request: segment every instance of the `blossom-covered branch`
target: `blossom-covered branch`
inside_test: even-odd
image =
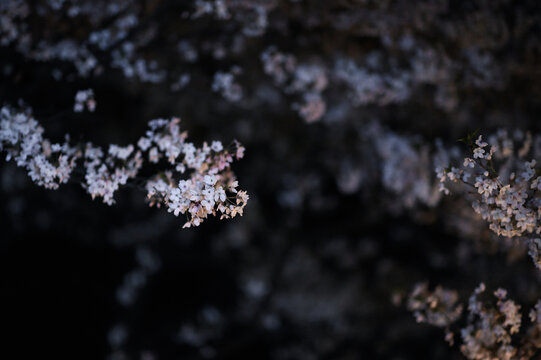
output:
[[[488,138],[486,143],[480,135],[474,142],[471,136],[465,140],[472,147],[473,157],[466,157],[460,167],[438,167],[436,171],[440,181],[440,190],[449,195],[450,191],[446,186],[447,183],[458,183],[476,190],[477,196],[472,201],[473,208],[484,220],[488,221],[490,229],[499,235],[511,238],[516,237],[525,237],[529,238],[532,256],[537,266],[541,268],[539,249],[540,240],[535,236],[541,234],[541,199],[539,191],[541,187],[541,170],[536,167],[537,161],[531,158],[533,143],[532,137],[529,133],[523,138],[518,135],[514,139],[505,131],[500,131],[495,135]]]
[[[485,284],[481,283],[470,297],[468,303],[468,309],[467,324],[459,330],[462,341],[460,349],[466,358],[472,360],[490,360],[494,359],[517,360],[525,360],[532,359],[541,343],[541,299],[529,313],[531,324],[519,343],[514,339],[518,337],[522,323],[521,306],[516,304],[513,300],[507,298],[507,291],[500,288],[493,292],[496,301],[480,300],[486,289]],[[446,339],[452,347],[454,343],[454,332],[450,329],[461,317],[463,305],[457,304],[458,296],[457,291],[444,289],[438,286],[434,291],[430,291],[425,283],[416,285],[408,300],[408,309],[413,312],[417,322],[446,328]]]
[[[188,219],[183,227],[197,226],[210,215],[220,215],[220,218],[231,218],[238,214],[242,215],[248,199],[247,192],[237,189],[238,183],[230,167],[232,162],[243,157],[244,149],[236,140],[228,148],[224,148],[221,142],[213,141],[210,145],[205,142],[202,147],[197,147],[192,143],[186,141],[187,133],[180,130],[178,118],[153,120],[149,122],[149,129],[136,145],[119,146],[112,144],[105,150],[90,143],[72,145],[67,134],[63,143],[53,143],[42,135],[44,130],[34,118],[29,110],[18,111],[6,106],[0,109],[0,151],[5,151],[7,160],[14,160],[19,167],[25,168],[34,182],[48,189],[57,189],[60,184],[67,183],[74,169],[79,166],[84,170],[84,179],[82,185],[93,198],[102,197],[105,204],[112,205],[114,201],[114,193],[131,179],[135,179],[146,161],[161,165],[164,169],[143,182],[151,205],[163,205],[176,216],[184,213]],[[190,175],[182,177],[188,170]]]

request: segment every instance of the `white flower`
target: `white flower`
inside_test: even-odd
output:
[[[489,144],[487,143],[482,141],[482,136],[480,135],[476,141],[475,142],[475,143],[478,147],[483,148],[487,146]]]
[[[464,159],[463,166],[466,167],[474,168],[475,164],[475,161],[472,159],[467,157]]]
[[[223,150],[223,146],[221,142],[219,141],[213,141],[211,145],[211,149],[216,152],[219,152]]]
[[[151,140],[145,137],[141,137],[137,144],[139,148],[143,151],[145,151],[149,149],[152,144]]]
[[[484,158],[485,154],[485,150],[480,147],[474,149],[474,158],[478,158],[480,159]]]
[[[450,180],[455,182],[459,180],[460,178],[461,172],[458,168],[452,167],[450,172],[446,175],[448,176]]]
[[[535,176],[535,167],[536,163],[535,159],[534,159],[529,162],[526,162],[525,165],[525,170],[521,173],[521,177],[526,181],[528,181]]]

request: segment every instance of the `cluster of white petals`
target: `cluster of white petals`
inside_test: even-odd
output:
[[[249,197],[246,192],[238,189],[238,183],[230,167],[232,162],[243,157],[244,148],[236,141],[226,148],[218,141],[213,141],[210,145],[205,142],[202,147],[197,147],[192,143],[186,141],[187,134],[180,131],[178,118],[153,120],[149,122],[149,129],[136,145],[121,146],[113,144],[109,145],[107,151],[90,143],[83,145],[70,145],[68,136],[63,144],[53,144],[43,136],[43,129],[28,111],[15,111],[7,106],[0,109],[0,151],[5,151],[7,160],[14,160],[19,167],[25,168],[34,182],[49,189],[57,189],[59,185],[68,181],[73,170],[80,165],[85,174],[82,185],[93,198],[102,198],[104,203],[110,205],[114,204],[114,194],[122,186],[128,184],[130,179],[135,179],[146,161],[162,165],[165,169],[144,181],[150,205],[164,205],[175,215],[184,214],[189,218],[184,227],[197,226],[210,215],[220,215],[220,218],[231,218],[242,213]]]
[[[438,327],[445,328],[445,338],[452,346],[454,342],[454,333],[459,332],[462,342],[459,348],[466,358],[472,360],[519,360],[532,359],[539,346],[541,339],[541,299],[529,313],[531,322],[528,331],[523,334],[519,335],[522,322],[521,306],[516,304],[513,300],[507,298],[507,290],[500,288],[493,292],[495,300],[489,301],[481,300],[486,290],[485,284],[481,283],[470,297],[468,301],[468,314],[464,326],[456,329],[451,327],[459,323],[463,306],[458,301],[458,293],[453,290],[446,290],[439,286],[433,291],[429,291],[426,284],[419,284],[415,286],[408,300],[408,309],[412,311],[417,321],[427,323]],[[520,344],[515,338],[521,336]]]
[[[212,89],[214,92],[218,92],[227,100],[231,102],[237,102],[241,100],[243,96],[243,92],[242,88],[235,80],[235,76],[240,74],[243,71],[238,67],[233,67],[227,72],[219,71],[215,73],[213,78]]]
[[[76,164],[76,160],[81,156],[81,151],[69,145],[69,136],[64,143],[52,143],[43,137],[43,129],[29,112],[17,112],[7,107],[1,107],[0,112],[0,151],[6,152],[6,160],[14,160],[18,166],[26,169],[31,179],[39,185],[49,189],[57,189],[60,184],[67,182]]]
[[[86,109],[90,112],[94,112],[96,107],[96,102],[94,98],[94,93],[92,89],[85,90],[81,90],[76,93],[74,107],[74,112],[82,112]]]
[[[498,289],[493,293],[497,300],[496,306],[492,307],[488,306],[477,298],[485,291],[485,285],[481,283],[469,300],[468,308],[469,312],[469,322],[467,326],[461,330],[461,335],[463,342],[461,350],[468,359],[504,359],[506,360],[517,359],[518,349],[511,344],[512,340],[512,335],[518,333],[521,325],[521,319],[520,306],[513,301],[507,299],[507,292],[503,289]]]
[[[165,204],[170,212],[177,216],[184,213],[189,219],[183,227],[197,226],[209,215],[215,215],[220,214],[220,218],[232,218],[238,214],[242,215],[249,197],[245,191],[237,190],[238,184],[234,175],[230,170],[230,165],[234,159],[239,159],[243,157],[244,149],[238,142],[234,142],[228,149],[224,148],[221,142],[213,141],[210,145],[205,142],[202,147],[198,148],[191,143],[185,141],[187,133],[181,133],[178,125],[179,119],[166,120],[158,119],[150,122],[151,129],[139,140],[138,145],[142,151],[148,151],[148,161],[157,163],[162,158],[170,165],[171,169],[147,181],[146,188],[152,204]],[[178,181],[176,175],[184,174],[187,169],[192,171],[189,178]]]
[[[440,199],[437,183],[431,175],[430,168],[433,164],[441,163],[442,151],[437,151],[432,154],[430,147],[413,139],[386,130],[375,124],[369,131],[373,136],[377,153],[379,157],[381,169],[381,183],[388,190],[394,193],[407,208],[411,208],[418,203],[434,206]]]
[[[413,312],[417,322],[422,323],[427,323],[439,327],[446,327],[458,320],[462,313],[463,306],[457,303],[459,294],[455,291],[445,289],[438,285],[433,292],[429,290],[427,283],[420,283],[415,286],[408,300],[408,309]]]
[[[450,193],[445,184],[456,183],[468,185],[474,188],[478,196],[472,203],[473,208],[484,220],[488,221],[490,229],[499,235],[507,237],[531,237],[541,233],[541,200],[539,192],[539,187],[541,171],[536,167],[537,161],[531,158],[533,143],[531,135],[518,132],[512,137],[505,131],[500,131],[485,142],[480,135],[472,144],[473,158],[465,158],[461,167],[440,167],[436,169],[441,185],[442,192]]]
[[[310,63],[302,64],[297,64],[296,58],[293,55],[281,52],[274,46],[270,46],[261,54],[260,58],[263,64],[263,69],[265,73],[271,77],[275,85],[283,88],[285,93],[299,96],[301,101],[293,103],[292,107],[307,123],[311,123],[321,120],[327,109],[327,105],[322,95],[329,85],[329,81],[328,70],[321,64]]]

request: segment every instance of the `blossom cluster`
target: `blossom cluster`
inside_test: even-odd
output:
[[[118,189],[137,177],[145,162],[162,165],[166,168],[143,182],[151,205],[164,205],[175,215],[184,214],[189,218],[184,227],[197,226],[210,215],[220,214],[220,218],[231,218],[242,213],[249,197],[246,192],[237,189],[238,183],[230,167],[233,160],[243,158],[244,148],[236,141],[226,149],[220,141],[214,141],[209,145],[205,142],[202,147],[197,147],[192,143],[186,141],[187,133],[180,131],[178,118],[153,120],[149,122],[149,129],[136,145],[121,146],[113,144],[109,145],[107,151],[90,143],[83,145],[71,145],[67,135],[64,143],[52,143],[42,135],[44,130],[33,117],[29,111],[16,111],[8,107],[3,107],[0,111],[0,151],[5,151],[7,160],[14,160],[19,167],[25,168],[33,181],[49,189],[57,189],[59,185],[68,181],[73,170],[79,165],[84,172],[84,180],[81,184],[93,198],[100,197],[108,205],[114,204],[114,194]],[[181,178],[188,170],[190,173],[188,179]]]
[[[243,96],[243,92],[242,88],[235,80],[235,76],[242,72],[239,67],[234,67],[229,70],[231,71],[225,72],[219,71],[215,73],[212,85],[212,90],[219,93],[227,100],[231,102],[237,102],[241,100]]]
[[[453,59],[420,42],[416,45],[416,39],[410,36],[406,39],[396,39],[389,47],[396,47],[396,52],[409,55],[409,63],[400,66],[395,54],[386,55],[380,51],[372,51],[366,54],[361,61],[341,55],[327,61],[313,60],[300,64],[295,56],[278,50],[276,46],[270,46],[260,55],[264,72],[272,77],[275,84],[282,87],[284,93],[299,96],[304,100],[299,104],[294,104],[293,108],[308,123],[320,120],[327,111],[327,99],[322,95],[324,91],[341,88],[347,89],[347,98],[353,107],[365,107],[370,105],[385,106],[405,103],[415,96],[415,92],[427,85],[437,86],[432,100],[437,107],[446,111],[453,111],[457,106],[457,87],[476,87],[480,88],[495,87],[499,84],[497,72],[491,65],[493,61],[492,57],[475,49],[466,49],[459,59]],[[463,79],[457,76],[456,69],[460,67],[464,69]]]
[[[96,107],[96,102],[94,98],[94,93],[92,89],[85,90],[81,90],[77,92],[75,97],[74,112],[83,112],[86,108],[90,112],[94,112]]]
[[[189,217],[184,227],[197,226],[210,214],[215,215],[220,214],[220,218],[228,218],[242,215],[249,197],[245,191],[237,190],[238,184],[234,175],[230,170],[230,164],[236,159],[242,158],[244,154],[244,148],[236,141],[227,149],[218,141],[213,141],[210,145],[205,142],[201,148],[197,148],[191,143],[185,141],[187,136],[186,132],[180,132],[179,119],[175,118],[171,120],[159,119],[149,122],[150,129],[138,142],[138,147],[143,151],[148,151],[148,162],[156,163],[163,159],[171,166],[169,170],[151,178],[146,182],[146,187],[151,204],[165,204],[169,212],[173,212],[175,216],[185,214]],[[191,177],[179,181],[175,180],[175,174],[184,174],[186,170],[192,170]]]
[[[511,345],[512,335],[517,334],[521,326],[521,318],[520,307],[512,300],[507,299],[507,291],[503,289],[498,289],[493,293],[497,300],[495,307],[487,306],[477,298],[485,291],[485,286],[482,282],[475,290],[468,302],[469,320],[469,324],[461,330],[461,335],[463,342],[461,350],[468,359],[503,359],[510,360],[516,358],[518,354],[518,350]]]
[[[473,156],[464,158],[462,166],[440,167],[436,168],[437,175],[440,180],[440,190],[449,195],[450,191],[445,185],[449,183],[458,183],[475,189],[478,198],[472,201],[473,210],[489,223],[489,228],[498,235],[511,238],[528,237],[531,242],[531,254],[535,252],[537,241],[536,235],[541,234],[541,199],[539,191],[541,187],[541,172],[535,159],[527,156],[535,156],[533,137],[528,133],[524,134],[518,131],[513,138],[505,131],[499,131],[496,135],[490,136],[485,142],[481,136],[474,140],[470,138],[467,141],[472,148]],[[519,143],[520,147],[515,146],[515,142]]]
[[[0,46],[14,45],[18,52],[29,59],[41,62],[51,62],[56,60],[73,64],[79,77],[87,77],[102,73],[104,69],[103,65],[120,68],[126,77],[137,76],[142,82],[157,82],[165,80],[165,71],[159,70],[156,61],[148,61],[134,52],[145,45],[152,36],[142,37],[136,41],[130,40],[128,35],[140,24],[139,17],[142,9],[136,2],[120,0],[104,2],[84,1],[52,1],[35,4],[35,11],[31,11],[33,6],[28,1],[18,0],[4,3],[0,6]],[[50,31],[35,33],[29,24],[32,20],[31,13],[45,19],[50,18],[65,21],[90,22],[91,28],[84,32],[82,38],[73,36],[73,34],[60,31],[66,26],[57,26]],[[53,77],[58,80],[71,74],[59,68],[54,68]],[[99,52],[109,51],[111,56],[105,61],[103,55]]]
[[[540,333],[541,325],[541,299],[529,313],[531,324],[527,332],[523,335],[519,346],[515,340],[518,336],[522,323],[521,306],[516,304],[513,300],[507,298],[507,291],[500,288],[493,292],[495,301],[483,301],[479,299],[487,289],[482,282],[474,291],[468,301],[468,313],[466,325],[458,330],[462,341],[460,349],[466,358],[472,360],[491,360],[495,359],[514,360],[523,360],[532,359],[539,346],[541,339]],[[457,304],[458,296],[456,291],[445,290],[438,286],[433,292],[428,290],[426,284],[416,285],[410,296],[408,303],[408,309],[413,312],[418,322],[425,322],[434,326],[446,328],[446,340],[453,346],[454,330],[450,330],[452,325],[457,323],[461,316],[462,304]]]
[[[272,77],[274,84],[283,88],[285,93],[296,95],[301,97],[301,102],[292,104],[292,108],[308,123],[312,123],[320,120],[325,113],[327,105],[322,96],[323,91],[327,88],[329,80],[326,69],[319,64],[298,64],[296,59],[293,55],[281,52],[274,46],[270,46],[259,56],[263,64],[263,69],[266,74]]]
[[[402,71],[384,75],[367,67],[360,67],[352,59],[338,59],[335,65],[335,72],[336,79],[344,83],[351,89],[350,98],[354,105],[361,106],[375,103],[384,106],[389,104],[405,102],[411,95],[411,76],[408,72]]]
[[[157,60],[144,54],[146,45],[157,37],[156,27],[147,19],[153,19],[161,11],[161,6],[156,6],[151,14],[139,2],[130,0],[96,1],[81,0],[75,1],[45,1],[35,5],[25,0],[17,0],[0,3],[0,46],[12,46],[27,59],[43,62],[62,61],[73,65],[79,77],[88,77],[101,74],[107,66],[120,69],[126,78],[135,78],[142,82],[161,83],[168,78],[168,71],[161,67]],[[217,20],[223,21],[227,20],[239,25],[237,30],[244,37],[259,37],[264,34],[268,25],[268,12],[276,6],[276,1],[255,2],[245,1],[197,0],[182,6],[190,9],[178,14],[185,21],[195,21],[210,14]],[[51,18],[53,25],[61,21],[63,26],[56,26],[41,32],[35,32],[30,22],[36,21],[35,16],[47,24]],[[58,80],[71,76],[70,72],[55,66],[52,75]],[[62,29],[69,29],[74,24],[83,29],[75,35]]]
[[[455,291],[445,289],[438,285],[434,291],[429,291],[427,283],[422,283],[416,285],[410,295],[407,304],[408,310],[412,311],[417,322],[420,323],[425,323],[446,329],[446,339],[452,346],[454,339],[453,333],[449,331],[449,326],[458,320],[462,314],[463,308],[462,304],[457,304],[459,294]]]
[[[36,11],[32,11],[32,4],[24,0],[17,0],[0,4],[0,46],[11,46],[26,58],[40,62],[72,64],[80,78],[103,74],[107,67],[118,69],[128,78],[154,84],[168,81],[172,90],[176,92],[186,85],[190,75],[183,66],[172,71],[162,63],[169,60],[157,58],[150,45],[153,41],[183,48],[190,43],[190,52],[179,51],[182,59],[191,64],[207,50],[215,60],[225,60],[230,55],[234,55],[236,60],[247,50],[246,39],[265,41],[264,33],[269,29],[281,32],[284,25],[275,19],[293,17],[304,5],[299,2],[283,7],[277,1],[201,0],[187,1],[179,9],[178,18],[185,22],[215,21],[216,26],[224,26],[223,34],[219,38],[201,42],[194,41],[182,32],[159,31],[160,25],[153,22],[167,6],[163,4],[148,8],[135,1],[118,0],[110,1],[48,1],[36,5]],[[328,113],[333,92],[346,90],[345,98],[354,107],[375,105],[379,107],[406,103],[427,85],[436,87],[432,100],[435,106],[448,112],[457,109],[457,93],[462,89],[499,87],[505,81],[504,70],[497,66],[490,49],[498,45],[482,43],[489,37],[486,33],[473,43],[466,42],[453,52],[432,45],[420,34],[415,33],[390,20],[386,13],[398,10],[374,5],[370,19],[363,18],[364,10],[360,5],[359,12],[327,11],[330,17],[324,23],[340,31],[346,31],[356,24],[372,24],[355,30],[365,36],[378,38],[383,48],[363,50],[361,56],[352,56],[342,53],[327,57],[315,52],[306,60],[292,66],[290,60],[296,61],[296,56],[280,52],[275,46],[265,43],[262,55],[263,71],[284,85],[283,92],[294,97],[290,107],[309,123],[317,122]],[[246,85],[234,81],[234,74],[230,72],[215,72],[210,87],[234,103],[240,98]],[[447,9],[436,7],[429,11],[421,6],[433,26],[440,28],[455,43],[453,35],[466,27],[481,33],[486,29],[475,22],[464,24],[445,21],[439,24],[439,13]],[[38,33],[29,24],[35,15],[45,23],[62,21],[62,25]],[[57,81],[73,78],[66,66],[53,66],[52,75]],[[303,17],[310,29],[322,20],[310,11]],[[61,31],[82,23],[86,24],[76,37],[70,31]],[[413,6],[404,14],[399,14],[416,21],[414,14],[417,6]],[[289,63],[280,70],[276,67],[283,59]],[[427,31],[426,24],[417,24],[418,28]],[[162,33],[168,34],[165,39],[160,38]]]
[[[212,16],[219,20],[226,20],[231,19],[234,15],[241,22],[242,26],[241,31],[243,35],[250,37],[258,37],[264,34],[268,25],[268,11],[276,6],[275,1],[252,1],[208,0],[195,0],[195,12],[190,16],[195,19],[207,15]]]
[[[1,107],[0,112],[0,151],[6,152],[6,160],[14,160],[18,166],[26,169],[31,179],[39,185],[49,189],[57,189],[59,185],[68,181],[76,164],[76,160],[81,157],[81,150],[69,145],[69,136],[64,143],[52,143],[47,139],[43,137],[44,130],[32,116],[29,112],[18,112],[8,107]]]
[[[431,165],[442,161],[439,157],[446,157],[447,153],[440,148],[433,153],[429,145],[421,143],[418,139],[406,137],[384,129],[376,123],[368,129],[373,140],[380,161],[381,175],[381,183],[387,190],[399,196],[405,207],[411,208],[417,203],[422,203],[433,207],[440,199],[436,184],[429,170]]]

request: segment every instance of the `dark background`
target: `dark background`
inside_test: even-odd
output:
[[[19,52],[14,44],[0,48],[0,68],[12,67],[0,77],[0,103],[14,105],[21,99],[30,106],[51,139],[60,142],[66,132],[76,141],[91,141],[98,145],[135,143],[145,130],[148,120],[160,117],[180,116],[194,143],[217,139],[226,144],[237,138],[246,148],[246,157],[233,165],[241,187],[251,196],[244,216],[229,220],[208,219],[198,228],[182,229],[183,221],[162,209],[148,208],[144,193],[135,187],[124,188],[115,195],[116,204],[110,207],[87,196],[76,176],[56,192],[37,187],[16,164],[0,161],[0,267],[0,325],[5,332],[0,341],[5,358],[22,359],[39,352],[43,357],[90,359],[360,359],[461,359],[458,347],[449,348],[440,329],[417,323],[403,305],[393,305],[393,294],[407,294],[416,283],[424,281],[458,290],[463,302],[482,280],[490,290],[502,287],[527,310],[540,297],[539,276],[523,248],[513,252],[502,241],[495,239],[466,202],[451,195],[432,207],[419,203],[405,207],[401,195],[382,186],[382,161],[365,133],[367,123],[376,122],[389,131],[433,147],[437,137],[447,146],[455,146],[457,139],[479,128],[486,135],[498,129],[539,131],[541,68],[540,7],[537,1],[445,2],[293,1],[272,1],[266,31],[259,37],[244,37],[244,49],[217,60],[207,48],[220,44],[228,49],[250,13],[224,21],[207,17],[183,21],[178,14],[194,9],[192,2],[150,1],[140,3],[141,29],[129,34],[134,39],[148,26],[156,30],[155,39],[138,51],[172,73],[189,72],[192,78],[187,88],[172,93],[168,83],[148,84],[124,77],[119,70],[107,67],[108,51],[95,51],[104,64],[104,73],[84,78],[68,76],[58,82],[50,74],[56,68],[75,73],[70,63],[56,60],[40,63]],[[444,110],[432,101],[438,84],[415,85],[408,100],[398,104],[353,106],[344,87],[337,84],[324,92],[328,112],[318,123],[306,124],[291,107],[299,95],[286,93],[263,72],[259,56],[270,44],[296,56],[299,61],[316,62],[331,69],[337,55],[360,61],[372,50],[407,66],[410,54],[385,45],[385,37],[399,38],[407,32],[426,45],[454,59],[457,64],[450,82],[456,88],[457,106]],[[86,37],[92,25],[64,17],[31,13],[27,21],[36,38]],[[469,65],[461,63],[461,50],[474,46],[491,56],[500,82],[482,87],[467,85]],[[243,67],[238,81],[243,87],[244,99],[233,104],[211,90],[212,75],[233,65]],[[96,112],[77,114],[72,111],[75,92],[92,87],[98,104]],[[352,191],[343,191],[337,178],[345,165],[361,169],[364,181]],[[119,292],[136,269],[144,269],[144,281],[137,288],[130,304],[121,303]],[[180,38],[192,41],[200,52],[196,63],[184,62],[174,47]],[[137,258],[138,251],[154,259],[146,269]],[[327,116],[338,105],[345,107],[338,119]]]

